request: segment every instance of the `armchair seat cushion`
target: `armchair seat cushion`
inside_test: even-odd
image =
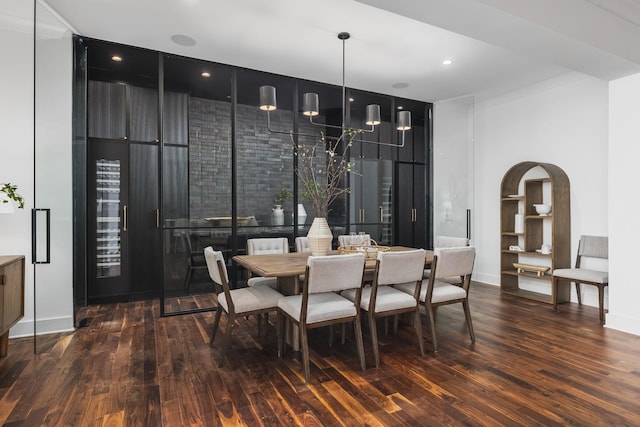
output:
[[[466,291],[461,287],[439,280],[435,280],[433,290],[431,303],[436,303],[457,300],[466,298]],[[412,295],[415,289],[415,283],[405,283],[394,286],[396,288]],[[425,303],[428,285],[423,282],[420,295],[420,301]]]
[[[583,282],[596,283],[603,284],[608,283],[608,272],[578,268],[570,268],[568,269],[557,269],[553,271],[553,276],[556,277],[566,279],[577,282]]]
[[[357,315],[353,302],[343,297],[338,294],[329,292],[329,293],[312,294],[308,296],[308,310],[306,323],[310,324]],[[299,321],[302,307],[302,294],[283,297],[278,300],[277,306],[291,317]]]
[[[268,286],[272,288],[277,289],[277,278],[275,277],[250,277],[247,282],[247,286],[251,287],[260,286]]]
[[[234,289],[230,291],[233,301],[235,309],[235,313],[239,314],[272,307],[276,307],[279,299],[282,298],[282,294],[268,286],[256,286],[258,287]],[[218,304],[227,312],[229,312],[228,303],[224,291],[218,295]]]
[[[379,286],[377,290],[375,313],[379,313],[392,310],[415,307],[416,305],[416,301],[412,295],[389,286]],[[361,304],[361,308],[365,310],[369,309],[372,287],[367,287],[362,289]],[[351,300],[355,300],[356,292],[355,288],[341,292],[341,295]],[[415,282],[411,284],[415,286]]]

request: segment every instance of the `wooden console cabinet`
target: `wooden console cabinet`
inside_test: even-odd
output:
[[[24,316],[25,256],[0,256],[0,358],[7,355],[9,329]]]

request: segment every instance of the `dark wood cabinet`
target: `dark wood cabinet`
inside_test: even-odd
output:
[[[396,239],[395,244],[405,246],[423,248],[427,248],[428,244],[427,240],[428,218],[426,190],[426,169],[425,165],[419,164],[397,162],[396,167],[396,215],[395,219],[396,231]]]
[[[24,292],[25,256],[0,256],[0,357],[6,356],[8,348],[8,341],[9,329],[19,321],[24,315]]]
[[[350,230],[369,234],[378,243],[387,245],[392,244],[392,210],[393,164],[391,160],[377,160],[359,159],[354,161],[357,174],[351,178],[350,187]]]
[[[158,132],[158,90],[154,89],[119,83],[99,81],[88,81],[88,136],[98,138],[117,140],[126,140],[148,142],[155,142],[159,141]]]
[[[154,144],[143,144],[114,141],[89,140],[89,164],[88,261],[89,273],[87,294],[90,302],[108,299],[118,299],[156,295],[159,290],[158,281],[160,217],[158,194],[158,146]]]

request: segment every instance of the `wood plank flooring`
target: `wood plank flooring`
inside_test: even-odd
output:
[[[550,305],[500,294],[497,287],[473,283],[471,293],[471,309],[477,341],[470,343],[461,306],[440,307],[438,314],[439,353],[431,352],[430,332],[423,318],[427,355],[420,356],[412,327],[401,323],[397,334],[380,335],[381,368],[375,369],[367,330],[365,326],[366,371],[360,371],[354,341],[341,345],[337,335],[333,345],[328,347],[328,330],[321,330],[311,337],[312,382],[305,386],[299,353],[289,351],[281,360],[276,357],[276,331],[272,325],[267,336],[256,337],[255,317],[239,320],[224,367],[216,368],[222,336],[218,336],[213,349],[208,344],[214,313],[203,313],[160,318],[158,300],[86,307],[87,326],[72,333],[38,339],[45,351],[35,357],[31,338],[9,340],[8,356],[0,360],[0,424],[6,426],[128,426],[305,425],[316,426],[487,425],[531,425],[640,426],[640,337],[599,327],[597,308],[565,303],[556,314]]]

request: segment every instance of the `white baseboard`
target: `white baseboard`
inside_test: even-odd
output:
[[[605,314],[605,327],[608,328],[640,336],[640,318],[623,315],[609,314]]]
[[[72,317],[63,317],[59,318],[55,318],[40,320],[37,321],[37,327],[36,334],[39,335],[72,331],[74,330]],[[29,319],[25,320],[23,319],[11,328],[9,337],[12,338],[28,337],[34,335],[34,324],[33,319]]]

